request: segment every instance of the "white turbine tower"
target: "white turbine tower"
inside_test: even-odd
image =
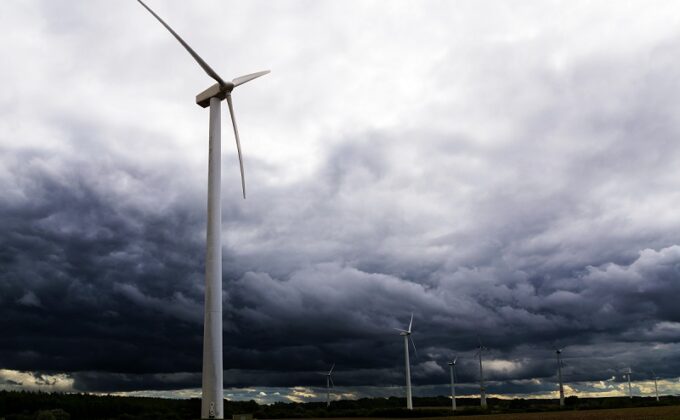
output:
[[[238,132],[232,102],[231,93],[235,87],[269,73],[268,70],[242,76],[229,81],[223,80],[179,35],[142,1],[138,0],[179,42],[209,76],[218,82],[196,96],[196,103],[203,108],[210,106],[209,127],[208,198],[207,215],[207,240],[203,355],[201,418],[223,419],[223,397],[222,314],[222,259],[221,236],[221,134],[220,115],[221,101],[226,99],[234,131],[240,169],[243,198],[246,196],[243,163]]]
[[[455,368],[457,360],[456,356],[453,361],[448,362],[448,364],[450,368],[450,375],[451,391],[452,407],[452,411],[456,411],[457,407],[456,406],[455,381]]]
[[[560,407],[564,407],[565,403],[564,392],[562,377],[562,369],[561,371],[562,365],[561,354],[564,349],[555,348],[555,354],[556,352],[558,370],[557,371],[558,375],[559,389]]]
[[[400,335],[404,337],[405,359],[406,388],[407,409],[411,410],[413,409],[410,370],[409,347],[409,342],[410,340],[417,357],[417,351],[414,343],[411,337],[412,330],[413,316],[412,312],[408,330],[404,330],[396,328],[396,330],[400,331]]]
[[[486,347],[482,346],[481,339],[479,341],[479,345],[477,354],[479,358],[479,372],[480,394],[480,405],[482,409],[486,409],[487,407],[486,394],[486,390],[484,381],[482,359],[482,353],[484,350],[488,350]]]

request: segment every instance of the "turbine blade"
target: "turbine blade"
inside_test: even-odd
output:
[[[172,28],[149,7],[141,0],[137,1],[145,8],[168,30],[179,42],[195,60],[200,66],[209,76],[215,80],[221,85],[226,85],[225,81],[191,48]]]
[[[238,77],[232,80],[232,82],[234,86],[235,87],[267,74],[270,73],[270,70],[266,70],[258,72]]]
[[[329,376],[332,372],[334,368],[335,364],[334,362],[329,372],[328,373]]]
[[[335,386],[333,380],[331,376],[329,376],[331,387],[334,388]]]
[[[455,365],[457,361],[457,357],[458,359],[457,355],[454,359],[453,364]]]
[[[408,332],[410,333],[412,330],[413,316],[413,312],[411,315],[410,324],[409,322]]]
[[[402,329],[396,328],[392,328],[394,329],[401,332],[406,333],[410,332]]]
[[[245,200],[246,196],[245,184],[244,173],[244,169],[241,148],[238,130],[233,109],[232,99],[230,93],[226,97],[231,118],[234,130],[239,162],[240,168],[243,197]]]
[[[413,347],[414,351],[415,357],[418,358],[417,350],[414,342],[411,336],[409,334],[409,338]]]

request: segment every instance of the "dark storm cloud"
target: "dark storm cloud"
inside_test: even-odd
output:
[[[228,386],[286,386],[317,383],[316,371],[338,362],[338,379],[344,383],[381,386],[401,384],[402,339],[391,329],[404,327],[411,311],[416,313],[414,338],[421,352],[413,367],[414,383],[445,382],[447,359],[462,352],[459,374],[462,382],[474,382],[477,364],[471,355],[479,334],[491,350],[484,359],[513,361],[511,365],[497,367],[490,361],[488,377],[503,380],[553,376],[554,368],[550,346],[556,339],[583,355],[565,372],[575,380],[606,379],[623,368],[626,358],[613,362],[614,355],[632,357],[626,345],[612,346],[617,337],[635,342],[643,355],[647,344],[674,343],[678,340],[677,311],[672,298],[680,260],[680,247],[674,246],[657,251],[647,249],[628,265],[587,266],[567,277],[553,277],[549,271],[540,278],[490,258],[486,265],[453,269],[440,266],[423,278],[412,278],[400,267],[402,260],[386,253],[373,259],[366,246],[380,248],[382,225],[390,221],[380,220],[357,235],[372,239],[369,245],[359,241],[323,253],[328,262],[312,262],[279,278],[262,271],[247,271],[226,280],[225,364]],[[3,353],[6,368],[73,372],[77,389],[105,391],[196,387],[200,384],[198,373],[200,366],[202,251],[200,211],[177,203],[156,215],[122,204],[101,182],[94,189],[88,178],[67,171],[61,184],[37,171],[20,174],[31,181],[24,191],[33,203],[18,210],[4,208],[3,258],[8,264],[3,272],[3,306],[5,310]],[[309,230],[280,251],[284,258],[307,246],[307,234],[323,241],[325,235]],[[344,176],[365,171],[360,158],[357,164],[345,163]],[[342,219],[352,215],[340,208],[332,219],[339,219],[338,228],[347,225]],[[283,226],[305,222],[305,216],[281,221]],[[352,255],[345,262],[331,261],[335,253]],[[239,259],[228,248],[226,257],[235,268]],[[368,272],[357,267],[382,265],[382,272]],[[263,258],[262,268],[279,263],[277,259]],[[312,206],[329,206],[325,200],[309,200]],[[591,354],[600,345],[612,354]],[[327,236],[356,235],[354,231],[331,233]],[[287,238],[271,240],[291,241],[291,226]],[[658,364],[659,372],[672,367]],[[245,262],[258,256],[245,254]],[[256,217],[242,223],[259,223]],[[521,344],[534,341],[533,349]]]
[[[412,119],[333,131],[321,124],[316,166],[289,181],[276,163],[250,154],[245,162],[251,196],[245,201],[237,200],[239,183],[233,153],[224,156],[224,359],[226,387],[320,386],[319,372],[336,363],[336,384],[347,387],[363,386],[363,395],[391,394],[403,381],[403,342],[394,328],[404,328],[414,312],[413,381],[423,393],[443,393],[448,376],[447,361],[459,355],[458,380],[471,384],[478,377],[474,350],[480,339],[487,348],[485,367],[491,392],[524,393],[554,391],[554,346],[565,346],[565,380],[576,382],[616,380],[629,364],[643,378],[653,369],[664,378],[680,375],[680,312],[675,298],[680,290],[680,246],[677,189],[680,127],[673,104],[680,98],[678,40],[674,37],[622,53],[608,52],[584,56],[557,71],[542,58],[522,51],[543,51],[535,42],[483,42],[465,56],[475,75],[461,74],[455,50],[442,49],[430,74],[438,89],[409,106],[406,113]],[[84,109],[85,117],[62,104],[47,110],[47,128],[37,134],[21,127],[1,132],[47,139],[40,145],[2,138],[0,230],[0,369],[69,374],[76,390],[101,391],[169,390],[200,387],[205,206],[205,156],[195,157],[193,149],[206,147],[203,136],[187,147],[159,129],[176,115],[195,116],[179,106],[158,108],[127,101],[150,130],[136,128],[113,108]],[[47,18],[51,32],[64,31],[72,23]],[[284,130],[278,141],[287,142],[304,130],[295,127],[295,136]],[[191,129],[175,124],[179,138]],[[455,103],[464,88],[465,107]],[[460,392],[475,393],[475,387],[467,384]]]
[[[119,169],[104,165],[80,165],[74,170],[67,161],[49,175],[41,164],[47,157],[37,155],[28,160],[34,164],[15,166],[12,172],[24,198],[17,202],[2,202],[2,250],[3,267],[0,285],[3,313],[2,360],[9,369],[68,371],[87,369],[147,371],[147,359],[153,359],[151,370],[171,371],[179,366],[194,367],[196,357],[184,358],[176,364],[163,356],[171,347],[183,353],[186,343],[200,336],[200,299],[201,287],[189,281],[194,271],[200,270],[201,255],[196,248],[196,215],[193,210],[176,207],[169,211],[129,204],[129,197],[117,195],[108,182],[134,182],[134,173],[116,173]],[[173,330],[187,336],[185,341],[172,344]],[[147,325],[148,331],[137,330],[139,323]],[[158,312],[168,317],[155,317]]]

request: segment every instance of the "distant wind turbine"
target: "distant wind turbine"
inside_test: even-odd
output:
[[[404,337],[405,359],[406,388],[407,409],[411,410],[413,409],[410,370],[409,347],[409,340],[413,346],[417,358],[417,351],[414,343],[411,337],[412,332],[413,316],[412,312],[408,330],[404,330],[396,328],[396,330],[400,331],[400,335]]]
[[[630,367],[628,367],[626,371],[624,373],[625,376],[627,376],[628,383],[629,397],[631,399],[633,398],[632,391],[631,381],[631,377],[632,371]]]
[[[563,386],[562,373],[562,369],[561,371],[562,365],[561,354],[564,349],[555,348],[555,351],[557,359],[558,373],[559,389],[560,407],[564,407],[565,403],[564,390]]]
[[[331,367],[329,371],[326,373],[322,372],[318,372],[326,376],[326,381],[327,401],[327,407],[330,407],[330,388],[335,386],[334,385],[331,375],[335,365],[335,362]]]
[[[267,70],[238,77],[230,81],[224,80],[167,24],[150,8],[143,1],[138,0],[179,42],[194,59],[210,78],[218,82],[197,95],[196,102],[201,107],[210,107],[209,128],[208,198],[207,215],[207,241],[203,356],[201,417],[222,419],[224,415],[223,402],[222,303],[221,196],[221,134],[220,113],[221,101],[226,99],[233,126],[239,161],[243,198],[246,198],[243,162],[238,131],[235,119],[231,95],[234,88],[270,72]]]
[[[455,368],[457,360],[456,356],[453,361],[448,362],[450,369],[451,394],[452,404],[452,411],[456,411],[457,407],[456,406],[455,381]]]
[[[660,399],[659,398],[658,388],[657,381],[658,378],[654,371],[652,371],[652,373],[654,381],[655,391],[656,400],[658,403]]]
[[[486,409],[487,407],[486,394],[486,390],[484,381],[482,359],[482,352],[489,349],[485,348],[487,347],[482,346],[481,339],[477,338],[479,339],[479,345],[477,354],[479,358],[479,372],[480,394],[480,405],[482,409]]]

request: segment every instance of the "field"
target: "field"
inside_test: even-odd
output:
[[[680,419],[680,406],[668,406],[666,407],[647,407],[601,410],[574,411],[547,413],[504,414],[485,416],[484,419],[503,420],[519,420],[523,419],[532,420],[558,420],[567,419],[571,420],[582,419],[610,419],[633,420],[663,420]],[[470,419],[475,418],[480,419],[480,416],[456,416],[456,419]]]
[[[680,420],[680,396],[663,396],[658,403],[654,398],[644,397],[577,398],[572,396],[566,399],[566,409],[560,410],[557,400],[535,399],[507,399],[489,398],[489,411],[481,411],[478,398],[457,398],[459,410],[454,417],[450,409],[450,401],[446,396],[414,398],[414,410],[405,410],[405,399],[397,397],[334,401],[329,409],[324,402],[258,404],[254,401],[225,401],[225,418],[230,419],[232,414],[251,413],[258,419],[369,419],[376,420],[402,418],[418,418],[422,420],[449,419],[508,420],[611,419]],[[82,394],[39,393],[0,391],[0,420],[185,420],[194,418],[200,411],[200,399],[186,400]]]
[[[416,418],[419,420],[441,420],[443,419],[470,420],[474,419],[479,420],[487,419],[492,420],[585,420],[598,419],[607,420],[611,419],[616,420],[676,420],[680,419],[680,406],[667,406],[663,407],[646,407],[600,410],[568,411],[545,413],[527,413],[462,416]],[[356,420],[356,418],[344,417],[346,418],[333,418],[333,420]],[[367,420],[391,420],[387,418],[364,418]]]

